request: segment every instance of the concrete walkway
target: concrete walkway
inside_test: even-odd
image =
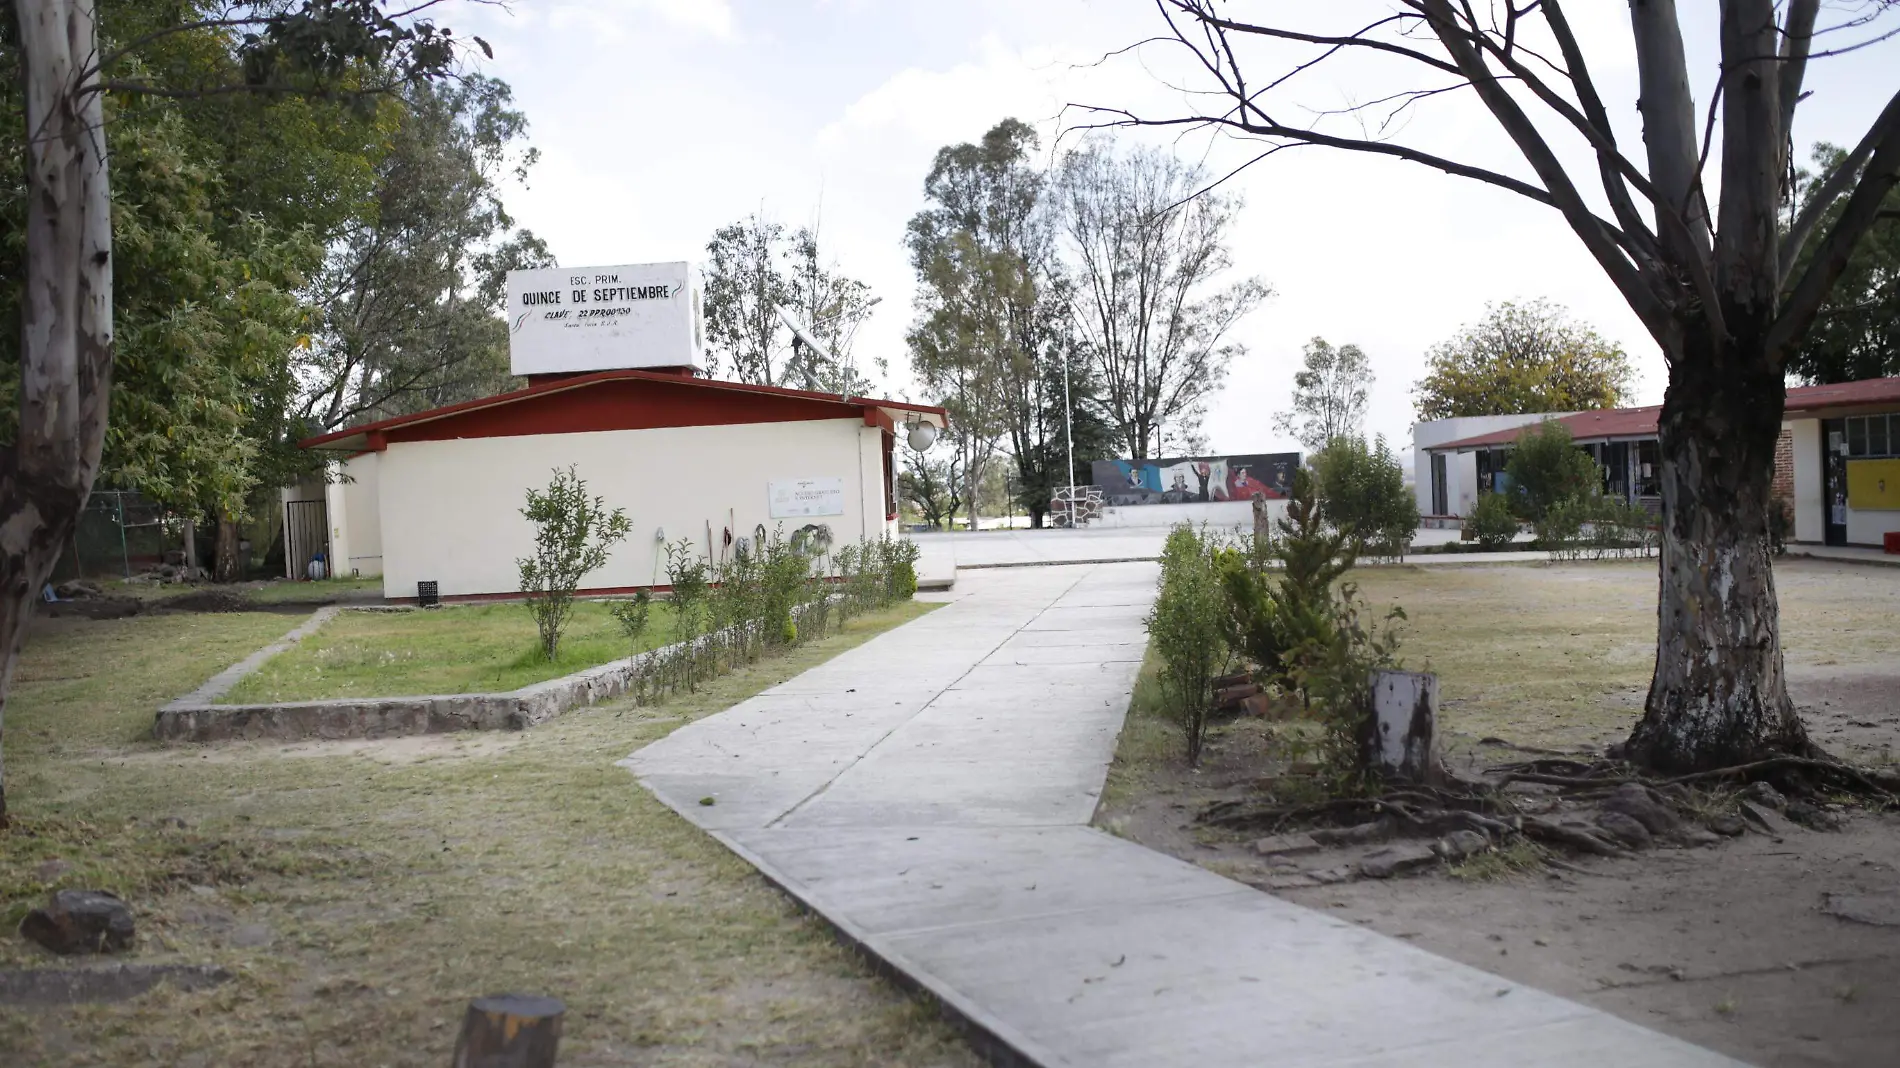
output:
[[[1141,621],[1154,592],[1151,563],[965,571],[954,602],[731,709],[682,728],[623,762],[664,802],[714,835],[865,950],[941,1001],[998,1063],[1131,1068],[1280,1065],[1288,1068],[1727,1065],[1734,1062],[1587,1007],[1502,979],[1272,896],[1089,828],[1146,641]]]

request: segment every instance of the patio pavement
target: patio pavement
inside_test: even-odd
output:
[[[1373,1066],[1714,1066],[1735,1062],[1599,1011],[1448,960],[1089,828],[1146,643],[1141,621],[1153,595],[1155,566],[1137,563],[965,571],[949,604],[728,710],[686,726],[623,761],[657,797],[728,846],[862,949],[940,1001],[996,1063],[1053,1066],[1359,1068]]]

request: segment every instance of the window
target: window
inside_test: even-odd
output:
[[[1637,497],[1660,497],[1660,453],[1659,442],[1655,439],[1648,439],[1637,442]]]
[[[1851,417],[1845,420],[1848,452],[1851,457],[1885,457],[1900,456],[1900,414],[1882,415]]]

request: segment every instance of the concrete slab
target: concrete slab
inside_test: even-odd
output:
[[[1476,1066],[1715,1066],[1734,1062],[1600,1012],[1416,949],[1089,828],[1146,641],[1142,623],[1157,571],[1150,563],[989,570],[965,574],[947,606],[729,710],[681,729],[624,761],[660,798],[722,841],[876,957],[899,970],[1018,1062],[1050,1066]]]

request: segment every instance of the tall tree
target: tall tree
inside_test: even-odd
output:
[[[743,382],[831,392],[863,392],[870,380],[855,370],[850,357],[856,334],[877,301],[866,284],[844,274],[838,264],[823,257],[814,227],[791,231],[757,213],[717,230],[708,245],[704,273],[704,310],[708,343],[718,372]],[[828,358],[797,341],[780,316],[784,311],[830,354]]]
[[[515,227],[499,196],[503,179],[523,180],[538,154],[522,147],[528,120],[515,108],[506,82],[471,74],[452,83],[411,85],[389,106],[393,114],[385,148],[374,161],[373,188],[360,212],[337,227],[325,261],[309,287],[317,315],[309,346],[298,362],[298,378],[304,385],[298,413],[308,424],[324,430],[492,394],[510,386],[504,309],[506,271],[551,265],[553,259],[541,239]]]
[[[218,45],[237,57],[241,78],[228,84],[167,85],[127,61],[123,42],[101,41],[93,0],[12,0],[7,49],[18,56],[26,179],[17,427],[0,456],[0,515],[7,517],[0,541],[0,725],[12,676],[36,594],[53,567],[92,489],[105,446],[113,367],[114,244],[107,159],[105,94],[193,97],[222,92],[365,92],[377,87],[345,79],[367,64],[397,81],[430,78],[449,71],[457,57],[446,32],[412,11],[391,19],[370,0],[317,0],[204,12],[175,4],[163,35],[201,28],[219,31]],[[4,775],[0,765],[0,827],[7,823]]]
[[[1353,343],[1335,347],[1321,337],[1313,337],[1304,348],[1302,369],[1295,373],[1292,408],[1276,416],[1275,427],[1281,433],[1291,434],[1311,452],[1321,451],[1337,438],[1362,436],[1370,387],[1375,379],[1367,355]]]
[[[1593,410],[1619,406],[1628,393],[1634,370],[1621,346],[1603,338],[1590,326],[1572,320],[1563,307],[1541,299],[1522,304],[1510,302],[1488,305],[1484,318],[1428,352],[1428,373],[1413,387],[1416,408],[1420,421],[1469,416]]]
[[[1813,385],[1900,375],[1900,191],[1890,191],[1866,235],[1849,255],[1842,275],[1788,361],[1789,372]],[[1812,202],[1847,162],[1847,150],[1823,143],[1814,150],[1817,173],[1803,177],[1800,206]],[[1823,213],[1823,225],[1831,225],[1844,206],[1839,200]],[[1803,260],[1811,259],[1815,248],[1812,244],[1803,248]]]
[[[1063,223],[1074,279],[1073,318],[1102,384],[1104,402],[1127,457],[1146,458],[1158,451],[1164,425],[1184,437],[1193,437],[1206,403],[1224,379],[1229,362],[1246,350],[1228,336],[1234,325],[1270,295],[1267,285],[1252,277],[1218,288],[1216,280],[1232,266],[1226,242],[1240,203],[1214,192],[1195,196],[1205,186],[1205,173],[1158,149],[1138,148],[1122,151],[1099,139],[1064,155],[1057,178]]]
[[[1183,52],[1197,79],[1183,99],[1218,102],[1210,109],[1158,118],[1117,111],[1104,122],[1205,127],[1277,147],[1309,145],[1409,161],[1494,186],[1556,209],[1662,348],[1670,374],[1660,421],[1662,522],[1658,652],[1645,712],[1625,748],[1631,758],[1662,769],[1701,769],[1812,749],[1787,692],[1769,547],[1770,488],[1789,360],[1900,178],[1900,91],[1893,94],[1832,176],[1783,224],[1793,129],[1809,59],[1857,47],[1894,47],[1875,25],[1889,4],[1843,16],[1842,25],[1818,25],[1820,0],[1726,0],[1718,14],[1716,86],[1705,117],[1692,92],[1687,54],[1674,0],[1633,0],[1629,10],[1635,60],[1634,98],[1643,123],[1641,157],[1625,153],[1565,3],[1549,0],[1534,5],[1403,0],[1369,23],[1342,24],[1334,5],[1312,5],[1260,22],[1237,21],[1218,0],[1156,0],[1165,25],[1158,40]],[[1430,104],[1452,88],[1485,106],[1525,164],[1514,174],[1455,159],[1391,134],[1368,109],[1403,112]],[[1347,77],[1378,80],[1377,100],[1353,109],[1300,110],[1294,97],[1340,59],[1359,63]],[[1589,151],[1593,166],[1573,173],[1559,153],[1559,134]],[[1711,155],[1720,180],[1715,211],[1703,177]]]
[[[978,481],[991,446],[979,431],[990,429],[1007,449],[1033,525],[1041,526],[1052,476],[1050,446],[1063,428],[1049,419],[1060,379],[1050,373],[1071,349],[1067,287],[1057,263],[1051,212],[1045,200],[1046,176],[1033,160],[1039,141],[1032,127],[1011,117],[991,128],[980,141],[946,146],[938,151],[925,181],[926,206],[910,222],[906,238],[919,282],[919,321],[909,337],[912,368],[927,389],[968,412],[978,433],[961,437]],[[976,496],[967,501],[975,524]]]

